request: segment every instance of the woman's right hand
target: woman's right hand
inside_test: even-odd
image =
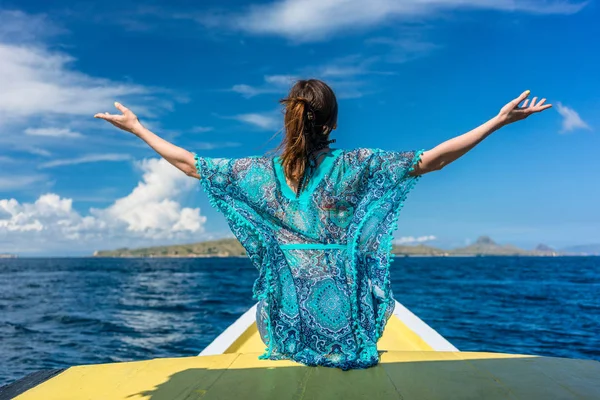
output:
[[[528,97],[531,91],[527,90],[521,94],[521,95],[504,106],[500,111],[498,115],[498,118],[502,124],[507,124],[522,120],[534,113],[541,112],[553,106],[550,104],[543,105],[547,99],[543,98],[537,103],[537,97],[533,97],[530,104]],[[524,100],[522,107],[518,105]]]
[[[109,114],[108,112],[95,114],[94,117],[96,118],[103,119],[109,122],[113,125],[120,129],[136,134],[143,128],[137,116],[130,110],[121,104],[115,101],[114,106],[123,114]]]

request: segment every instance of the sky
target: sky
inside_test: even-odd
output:
[[[557,248],[573,245],[600,243],[600,156],[600,96],[599,1],[559,0],[375,0],[368,2],[353,0],[201,1],[114,1],[92,2],[0,0],[0,251],[26,256],[86,256],[97,250],[195,242],[232,236],[224,217],[211,207],[198,182],[175,169],[140,140],[92,117],[96,112],[114,111],[113,102],[118,101],[132,109],[150,130],[179,146],[208,157],[240,157],[263,154],[275,148],[281,139],[282,113],[278,103],[296,78],[321,78],[330,84],[338,95],[340,110],[335,148],[427,149],[472,129],[496,115],[502,106],[527,89],[554,105],[550,110],[499,130],[454,164],[422,177],[407,199],[395,237],[397,243],[424,243],[445,248],[469,245],[481,235],[530,249],[541,242]]]

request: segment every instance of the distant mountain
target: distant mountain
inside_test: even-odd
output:
[[[451,250],[446,250],[422,244],[413,246],[401,245],[393,245],[392,254],[411,256],[540,256],[556,256],[564,253],[576,255],[582,255],[593,254],[600,255],[600,245],[574,246],[559,252],[544,244],[540,244],[533,250],[526,250],[510,245],[502,245],[495,242],[488,236],[481,236],[471,245]],[[245,256],[246,252],[237,239],[222,239],[190,244],[167,246],[162,246],[133,249],[123,248],[110,251],[96,251],[93,256],[100,257],[222,257]]]
[[[572,246],[562,249],[562,252],[566,254],[577,255],[600,255],[600,244],[590,244],[588,245],[584,245]]]
[[[535,255],[548,255],[550,256],[559,254],[559,252],[551,247],[544,244],[538,244],[534,250],[531,252]]]
[[[476,242],[468,246],[451,250],[448,252],[453,255],[507,255],[531,255],[532,252],[527,251],[511,245],[500,245],[496,243],[488,236],[480,236]]]
[[[549,246],[548,246],[544,244],[539,244],[534,250],[534,251],[539,252],[555,252],[555,250]]]

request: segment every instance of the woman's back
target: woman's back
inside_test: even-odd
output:
[[[254,286],[254,293],[259,302],[257,319],[261,336],[268,346],[264,358],[288,358],[311,365],[327,365],[346,369],[372,366],[378,362],[376,343],[393,308],[389,277],[389,256],[391,237],[402,202],[417,178],[408,174],[420,155],[414,152],[393,152],[376,149],[332,150],[326,153],[299,196],[287,185],[280,157],[251,157],[232,159],[196,157],[198,173],[213,205],[224,213],[234,234],[246,249],[259,274]]]
[[[337,126],[338,105],[332,89],[322,81],[311,79],[296,82],[285,99],[284,137],[279,147],[282,151],[279,157],[248,157],[239,159],[205,158],[168,143],[141,125],[135,114],[120,104],[114,103],[123,115],[98,114],[94,115],[139,136],[172,164],[190,176],[200,178],[212,204],[224,213],[234,234],[241,242],[260,274],[254,285],[254,295],[259,301],[257,321],[263,341],[268,345],[263,358],[288,358],[311,365],[327,365],[346,369],[367,367],[378,363],[376,344],[393,309],[389,272],[392,233],[404,199],[420,175],[438,170],[460,158],[493,132],[504,126],[552,107],[536,97],[529,102],[527,90],[504,106],[496,116],[473,130],[444,142],[426,152],[398,152],[375,149],[329,150],[330,134]],[[315,153],[329,149],[324,161],[317,165]],[[299,183],[294,191],[286,184],[287,180]]]

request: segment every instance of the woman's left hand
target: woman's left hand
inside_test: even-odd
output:
[[[528,89],[518,97],[503,107],[500,111],[498,115],[499,120],[504,124],[512,123],[526,118],[532,114],[541,112],[553,106],[550,104],[544,104],[547,99],[543,98],[539,101],[537,101],[538,97],[534,97],[530,103],[528,98],[530,92]],[[523,102],[522,106],[518,105]]]

